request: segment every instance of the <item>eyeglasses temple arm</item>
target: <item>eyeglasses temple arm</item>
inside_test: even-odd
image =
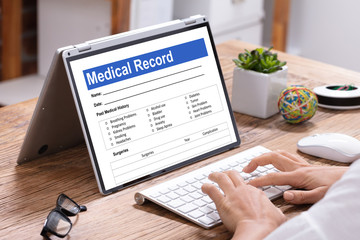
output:
[[[41,233],[39,234],[42,236],[47,240],[51,240],[49,236],[45,233],[48,233],[43,229]]]
[[[87,211],[87,207],[83,205],[81,206],[80,207],[80,212]]]

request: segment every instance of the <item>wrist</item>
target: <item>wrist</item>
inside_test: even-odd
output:
[[[258,240],[263,239],[278,227],[279,225],[276,224],[260,223],[259,222],[255,223],[247,221],[248,222],[243,222],[239,223],[233,235],[232,240],[244,240],[242,239],[251,240]]]

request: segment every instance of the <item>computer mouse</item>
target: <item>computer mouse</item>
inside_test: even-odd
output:
[[[321,134],[316,134],[311,136],[305,137],[298,141],[297,146],[299,151],[307,154],[344,163],[350,163],[360,158],[360,141],[353,137],[344,134],[336,133],[323,133]]]

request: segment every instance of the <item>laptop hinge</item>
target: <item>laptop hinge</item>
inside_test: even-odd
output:
[[[78,49],[79,52],[83,52],[91,49],[91,46],[87,43],[83,43],[81,44],[75,45],[75,48]]]
[[[186,24],[184,25],[189,25],[195,23],[196,23],[196,19],[190,18],[186,18],[188,19],[183,19],[183,22]]]

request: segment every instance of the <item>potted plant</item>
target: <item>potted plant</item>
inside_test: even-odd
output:
[[[287,79],[287,71],[286,62],[282,62],[277,58],[277,54],[270,52],[272,47],[267,50],[260,48],[255,49],[250,52],[246,49],[245,53],[238,54],[238,59],[232,59],[236,66],[233,75],[232,102],[232,107],[234,111],[261,118],[267,118],[279,112],[277,105],[277,101],[280,93],[286,87]]]

